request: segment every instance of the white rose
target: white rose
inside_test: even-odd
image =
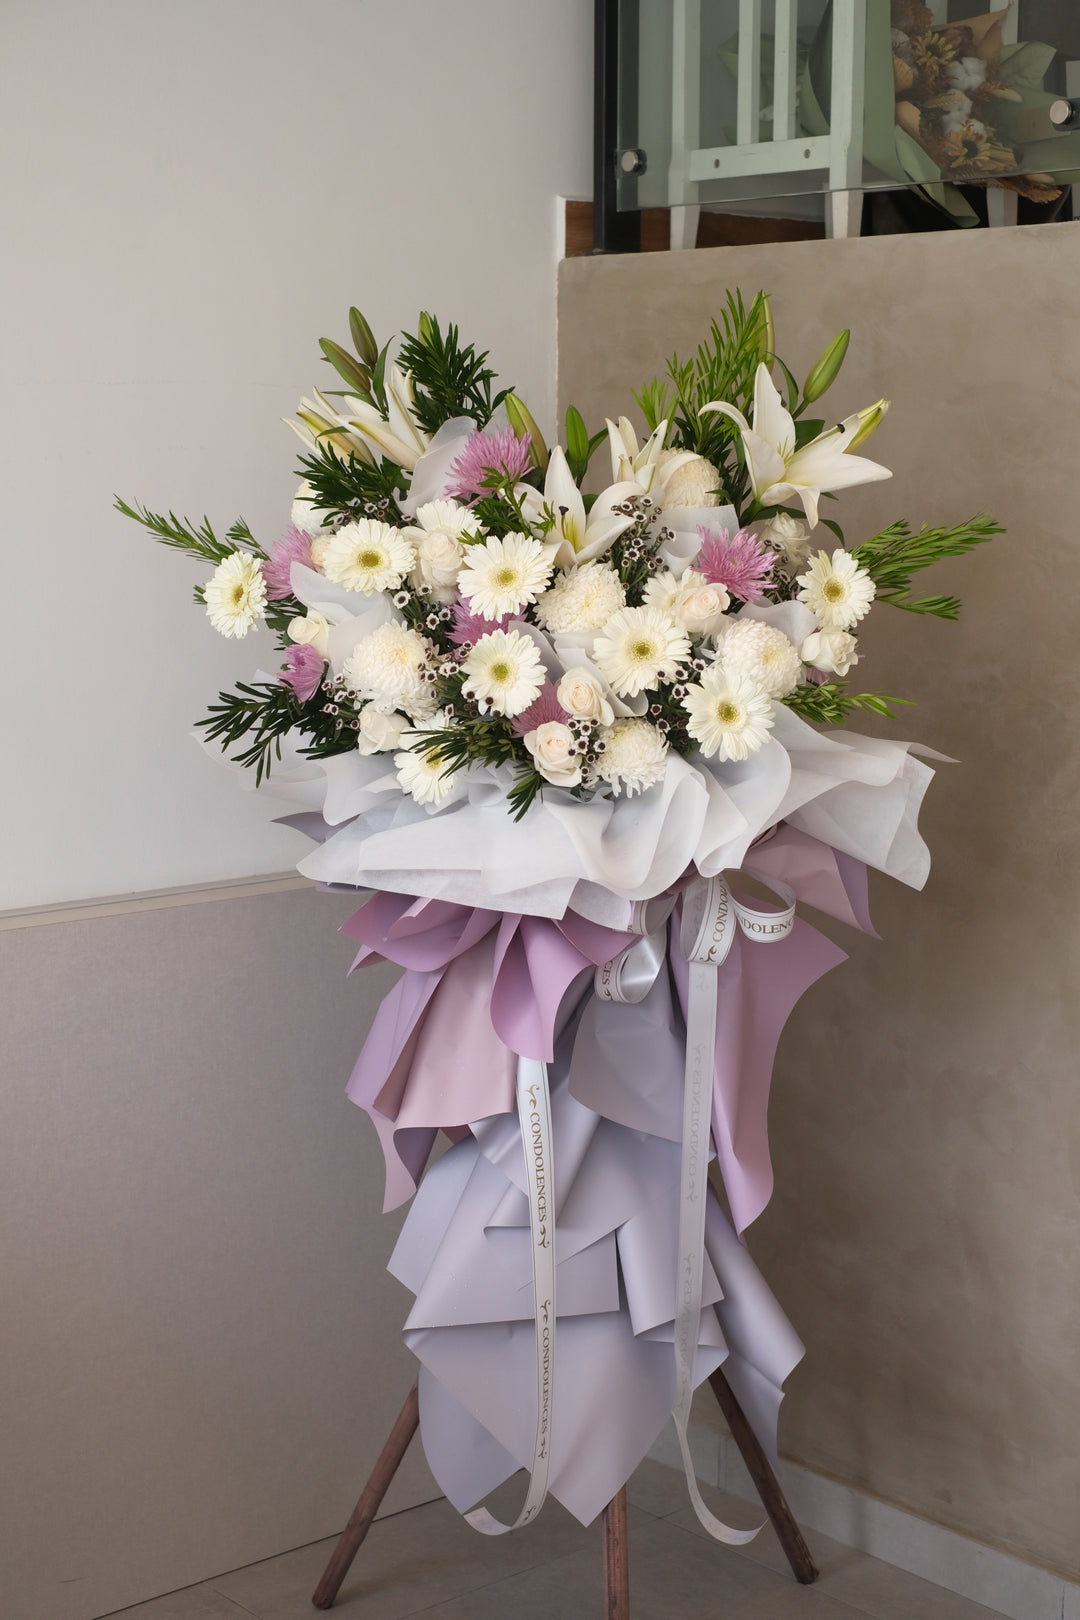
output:
[[[604,684],[598,676],[585,668],[572,668],[562,677],[557,689],[557,699],[562,708],[573,716],[597,721],[604,726],[611,726],[614,722],[613,711],[606,698]]]
[[[386,713],[370,702],[360,711],[357,744],[359,752],[364,755],[393,750],[400,746],[403,733],[410,728],[410,722],[399,713]]]
[[[723,586],[709,583],[699,574],[700,583],[692,581],[681,585],[674,599],[673,610],[677,620],[690,635],[711,635],[717,632],[723,623],[725,611],[730,604],[730,596]]]
[[[657,480],[660,486],[663,508],[714,506],[719,503],[719,488],[721,481],[718,469],[704,457],[694,454],[665,477],[665,468],[677,457],[687,453],[675,450],[664,450],[657,459]]]
[[[430,587],[433,599],[440,602],[449,602],[455,597],[458,574],[466,550],[461,542],[449,534],[441,531],[426,533],[417,543],[416,563],[409,577],[415,585],[425,584]]]
[[[326,617],[316,610],[310,610],[306,616],[293,618],[289,623],[288,632],[289,639],[298,644],[312,645],[324,658],[329,658],[329,632],[331,627]]]
[[[813,632],[803,640],[800,650],[800,658],[806,663],[825,672],[832,672],[843,678],[858,661],[856,638],[846,631],[825,629]]]
[[[807,523],[786,513],[779,513],[762,528],[760,537],[780,553],[789,572],[795,571],[808,561],[812,548],[810,544],[810,528]]]
[[[572,787],[580,783],[582,775],[580,757],[577,753],[574,737],[568,726],[560,722],[546,722],[540,726],[526,733],[523,740],[541,775],[555,786]]]

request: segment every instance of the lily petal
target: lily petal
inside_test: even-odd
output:
[[[795,430],[793,418],[784,405],[781,396],[772,379],[767,364],[760,362],[755,375],[753,429],[786,460],[791,456],[795,448]]]

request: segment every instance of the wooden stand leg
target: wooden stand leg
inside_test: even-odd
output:
[[[407,1398],[345,1529],[342,1533],[313,1596],[312,1603],[318,1609],[330,1608],[366,1535],[391,1482],[419,1425],[418,1387],[414,1385]]]
[[[796,1580],[801,1584],[812,1584],[818,1577],[819,1572],[784,1496],[776,1476],[722,1370],[718,1369],[710,1375],[709,1382],[767,1513],[775,1529]]]
[[[605,1605],[605,1620],[630,1620],[626,1490],[623,1486],[602,1513]]]

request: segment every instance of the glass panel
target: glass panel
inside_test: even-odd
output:
[[[1080,4],[1075,0],[1022,0],[1003,11],[972,11],[971,0],[939,0],[933,7],[918,0],[624,0],[620,14],[622,67],[619,95],[619,208],[624,209],[692,204],[752,206],[755,199],[786,198],[785,213],[821,213],[820,193],[916,185],[953,213],[971,212],[957,188],[1001,177],[1016,180],[1016,189],[1043,200],[1055,185],[1080,181]]]

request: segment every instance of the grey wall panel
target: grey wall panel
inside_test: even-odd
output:
[[[0,1477],[0,1614],[11,1620],[83,1620],[331,1533],[342,1525],[413,1376],[412,1360],[398,1339],[410,1296],[383,1271],[399,1220],[381,1216],[382,1167],[373,1129],[342,1092],[378,1000],[393,978],[382,968],[346,978],[353,946],[336,932],[350,902],[305,889],[0,932],[4,1080],[0,1137],[0,1375],[4,1457]],[[437,1494],[417,1444],[387,1502],[391,1510]]]
[[[965,609],[957,626],[877,608],[863,626],[858,685],[915,699],[898,723],[859,721],[859,728],[916,737],[961,760],[933,783],[923,818],[935,865],[922,897],[884,880],[873,884],[874,915],[884,941],[844,940],[853,958],[803,999],[781,1046],[771,1114],[778,1191],[749,1243],[810,1348],[783,1409],[782,1443],[801,1462],[1076,1579],[1080,1397],[1080,1105],[1077,1089],[1080,748],[1077,743],[1079,551],[1074,467],[1080,406],[1080,224],[567,260],[560,269],[560,392],[591,424],[633,407],[632,394],[675,350],[688,356],[731,287],[772,292],[778,352],[800,375],[840,327],[854,332],[849,357],[824,409],[837,417],[889,394],[893,409],[866,452],[893,469],[895,479],[845,493],[834,508],[852,544],[896,516],[950,523],[987,508],[1008,526],[1008,537],[926,576],[926,591],[961,593]]]

